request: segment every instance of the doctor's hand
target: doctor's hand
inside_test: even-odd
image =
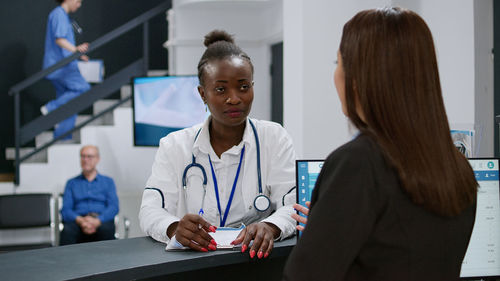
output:
[[[89,45],[88,43],[84,43],[75,47],[76,51],[77,51],[83,54],[84,52],[85,54],[88,50]],[[89,59],[90,58],[86,55],[83,55],[79,58],[83,61],[88,61]]]
[[[249,245],[253,239],[253,243],[249,251],[250,258],[254,258],[256,254],[259,259],[263,257],[266,259],[272,250],[274,245],[274,239],[278,238],[281,232],[281,230],[275,225],[271,223],[263,222],[253,223],[249,225],[242,230],[238,236],[232,243],[232,244],[236,245],[241,243],[242,245],[241,252],[245,252]]]
[[[293,208],[306,216],[306,217],[303,217],[295,213],[290,216],[295,220],[300,223],[303,223],[305,226],[307,223],[307,218],[308,214],[309,214],[310,203],[309,201],[305,203],[307,207],[307,208],[299,204],[294,204]],[[300,231],[304,231],[305,227],[297,224],[296,229]]]
[[[88,43],[82,43],[82,44],[75,46],[76,51],[80,52],[81,53],[86,53],[88,51],[89,45]]]
[[[176,227],[173,233],[176,237],[176,240],[181,244],[192,249],[199,251],[207,252],[209,250],[216,250],[216,242],[207,232],[215,232],[216,228],[206,221],[200,216],[195,214],[186,214],[176,225],[171,227]]]

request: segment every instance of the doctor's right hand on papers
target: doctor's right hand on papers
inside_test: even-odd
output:
[[[216,243],[216,249],[222,249],[229,250],[240,247],[240,244],[231,243],[236,239],[238,235],[245,227],[243,224],[240,228],[220,227],[215,232],[211,234]],[[178,242],[174,234],[166,248],[167,251],[188,250],[189,248],[184,246]]]
[[[199,215],[191,214],[186,214],[177,224],[173,233],[175,235],[170,238],[175,238],[176,241],[172,241],[168,244],[176,244],[171,242],[176,242],[185,247],[190,248],[194,250],[206,252],[209,250],[216,250],[216,243],[214,239],[207,233],[211,232],[215,232],[216,228],[217,227],[213,226],[205,220]]]

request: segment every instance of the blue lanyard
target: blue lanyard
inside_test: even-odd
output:
[[[223,218],[222,219],[222,215],[219,196],[218,187],[216,176],[213,167],[210,155],[208,155],[214,184],[216,198],[217,200],[217,205],[220,216],[220,226],[223,227],[225,226],[225,223],[231,206],[239,175],[243,156],[245,151],[245,147],[244,145],[241,152],[240,161],[237,170],[235,178],[230,195]]]

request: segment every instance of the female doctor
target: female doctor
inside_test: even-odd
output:
[[[224,31],[214,30],[205,36],[204,44],[207,48],[198,64],[199,93],[211,114],[204,123],[172,133],[161,139],[159,148],[143,195],[139,218],[142,230],[155,239],[168,244],[174,240],[185,246],[198,251],[216,250],[216,244],[209,233],[216,231],[216,227],[238,227],[247,225],[232,244],[242,244],[241,252],[245,252],[253,239],[249,252],[250,257],[266,258],[272,250],[274,241],[294,234],[295,222],[291,217],[295,195],[291,192],[294,188],[294,168],[295,154],[291,139],[283,127],[276,123],[248,118],[253,99],[253,65],[248,55],[235,45],[232,37]]]

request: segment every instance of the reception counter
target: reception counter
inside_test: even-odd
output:
[[[97,242],[41,249],[0,254],[0,280],[85,280],[89,279],[96,280],[217,280],[280,280],[283,267],[288,256],[296,241],[296,237],[275,243],[275,248],[269,257],[265,259],[250,259],[248,252],[244,253],[230,250],[218,250],[205,253],[192,251],[166,252],[164,244],[155,241],[148,237]]]

